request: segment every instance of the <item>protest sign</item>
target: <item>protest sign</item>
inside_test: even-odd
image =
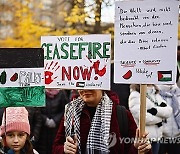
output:
[[[140,139],[145,132],[146,116],[146,92],[147,84],[171,84],[175,83],[177,66],[176,60],[177,52],[177,40],[178,20],[178,1],[170,1],[153,0],[149,1],[117,1],[115,4],[115,40],[114,63],[114,82],[117,83],[140,84],[140,105],[139,128]],[[143,152],[137,151],[140,153],[145,153]]]
[[[114,56],[115,74],[114,78],[115,83],[126,83],[149,84],[171,84],[175,83],[176,74],[177,66],[176,62],[177,48],[177,40],[178,18],[178,1],[153,1],[117,1],[115,8],[115,52]]]
[[[44,88],[45,90],[44,77],[44,53],[42,49],[40,48],[0,48],[0,58],[1,56],[0,63],[0,107],[17,106],[44,106],[45,104],[45,93]]]
[[[44,62],[45,70],[45,84],[46,88],[51,88],[74,89],[101,89],[110,90],[110,68],[111,46],[111,35],[90,35],[68,36],[41,36],[41,45],[44,50],[44,54],[45,58]]]

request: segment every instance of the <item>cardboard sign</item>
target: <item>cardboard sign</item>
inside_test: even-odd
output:
[[[17,106],[44,106],[45,104],[45,93],[44,88],[45,90],[44,77],[44,53],[43,49],[39,48],[0,48],[0,58],[1,56],[0,63],[0,107]]]
[[[110,89],[110,71],[111,39],[111,35],[82,35],[78,36],[45,36],[41,37],[41,45],[44,50],[45,54],[45,82],[46,88],[55,88],[78,89],[106,89],[106,90]]]
[[[114,56],[115,70],[114,79],[115,83],[124,83],[147,84],[171,84],[175,83],[176,74],[177,66],[176,62],[177,50],[177,45],[178,15],[179,15],[178,10],[179,1],[167,1],[153,0],[151,1],[117,1],[115,4],[115,49]]]

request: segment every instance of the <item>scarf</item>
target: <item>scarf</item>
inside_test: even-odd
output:
[[[160,90],[160,93],[165,100],[167,99],[165,98],[171,98],[172,103],[171,104],[172,110],[173,108],[173,113],[176,123],[178,127],[179,130],[180,128],[180,107],[177,97],[180,97],[177,95],[180,95],[180,89],[169,89],[171,90],[167,91]]]
[[[86,148],[86,153],[89,154],[97,153],[98,154],[108,154],[109,152],[108,145],[109,145],[108,141],[109,137],[110,126],[112,110],[112,105],[113,103],[107,95],[108,94],[104,94],[104,95],[101,99],[100,103],[97,105],[95,114],[93,118],[88,136]],[[66,136],[70,136],[71,135],[72,123],[74,124],[74,131],[77,135],[78,147],[78,153],[81,154],[80,143],[80,118],[82,110],[85,104],[85,103],[79,96],[77,99],[72,101],[68,104],[66,105],[65,114],[65,130]]]
[[[15,154],[15,152],[11,149],[7,148],[10,150],[5,151],[7,150],[1,149],[0,148],[0,153],[3,154]],[[26,154],[24,147],[22,150],[21,148],[20,154]]]

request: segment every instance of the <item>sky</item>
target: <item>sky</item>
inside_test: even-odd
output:
[[[115,4],[114,4],[115,2],[113,3],[113,5],[107,8],[102,9],[102,20],[103,22],[111,22],[114,23],[114,18],[115,18]],[[180,0],[178,0],[179,1],[179,5],[180,5]],[[119,1],[123,1],[123,0],[119,0]],[[179,9],[179,13],[180,13],[180,9]],[[112,3],[114,0],[112,0]],[[118,1],[118,0],[115,0],[115,1]],[[133,0],[130,0],[133,1]],[[127,1],[127,0],[126,0]]]
[[[114,5],[111,6],[105,7],[103,2],[102,4],[101,15],[102,15],[101,18],[102,22],[112,22],[110,23],[114,22],[114,15],[115,13],[114,6],[115,1],[118,1],[116,0],[109,0],[110,3]],[[86,4],[87,6],[95,4],[94,3],[94,1],[92,0],[86,0]],[[88,11],[89,13],[91,8],[87,7],[86,9],[87,13]],[[93,18],[94,18],[94,14],[88,14]],[[104,0],[106,1],[108,0]]]
[[[114,22],[114,18],[115,12],[114,3],[113,6],[111,6],[107,8],[102,9],[102,22],[112,22],[113,23]]]

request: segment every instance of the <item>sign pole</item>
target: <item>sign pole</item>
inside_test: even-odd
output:
[[[139,120],[140,118],[139,123],[139,130],[140,138],[142,138],[142,137],[145,132],[146,115],[146,93],[147,85],[145,84],[140,84],[140,115]],[[138,154],[144,154],[144,152],[139,152],[138,150]]]

